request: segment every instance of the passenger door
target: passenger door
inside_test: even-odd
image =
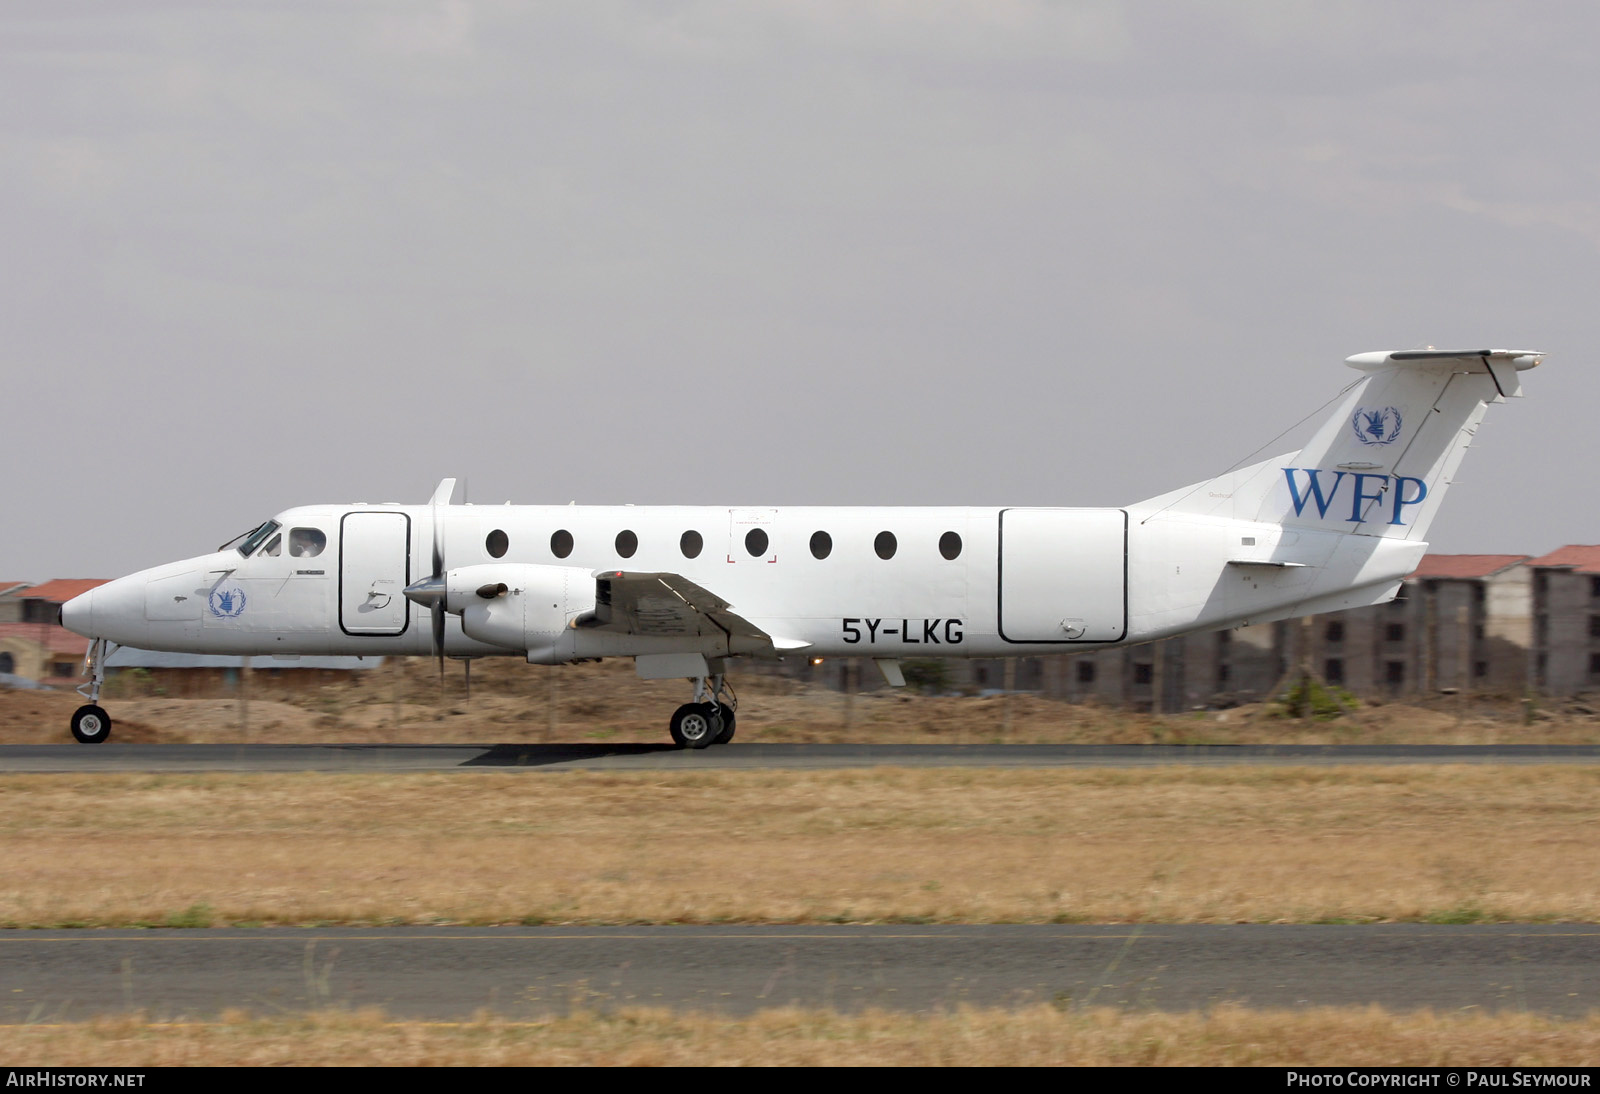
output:
[[[410,614],[404,590],[410,582],[409,557],[410,519],[405,513],[381,512],[350,512],[342,518],[340,540],[340,624],[346,635],[389,636],[404,634]]]

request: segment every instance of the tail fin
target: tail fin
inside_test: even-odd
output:
[[[1145,503],[1165,512],[1201,513],[1310,529],[1421,541],[1489,403],[1521,395],[1517,372],[1537,366],[1542,353],[1510,350],[1369,352],[1348,358],[1346,363],[1367,373],[1300,452],[1267,461]]]

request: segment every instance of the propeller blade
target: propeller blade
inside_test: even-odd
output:
[[[441,481],[431,500],[433,522],[432,549],[432,575],[436,578],[442,578],[445,566],[444,549],[444,523],[440,511],[441,504],[447,509],[454,491],[456,480],[451,477]]]
[[[445,673],[445,603],[447,591],[445,576],[445,521],[441,506],[448,509],[456,484],[454,477],[441,480],[430,500],[432,523],[432,572],[429,578],[414,583],[405,590],[405,595],[415,603],[430,607],[432,644],[438,663],[441,695],[444,689]]]
[[[432,520],[432,573],[429,579],[415,583],[406,590],[406,595],[416,603],[426,603],[430,606],[433,648],[438,660],[441,688],[444,679],[445,635],[445,521],[441,506],[448,509],[456,483],[455,478],[442,479],[430,500]]]

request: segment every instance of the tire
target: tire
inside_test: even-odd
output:
[[[112,723],[106,712],[99,705],[83,705],[76,710],[71,720],[71,731],[73,736],[79,743],[88,744],[102,743],[109,737]]]
[[[721,703],[720,708],[722,728],[715,738],[713,743],[720,745],[730,742],[734,736],[736,725],[736,716],[734,708],[726,703]]]
[[[670,733],[675,743],[682,747],[694,749],[704,749],[713,743],[722,729],[720,715],[712,712],[716,709],[710,704],[689,703],[678,708],[670,721]]]

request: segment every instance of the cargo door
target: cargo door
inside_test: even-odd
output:
[[[1007,509],[1000,513],[999,632],[1004,640],[1015,643],[1103,643],[1121,641],[1126,635],[1127,514],[1122,510],[1067,509]]]
[[[400,635],[406,630],[409,614],[404,590],[410,581],[409,560],[410,519],[406,514],[383,512],[348,512],[341,521],[340,550],[340,620],[343,631],[350,635]]]

